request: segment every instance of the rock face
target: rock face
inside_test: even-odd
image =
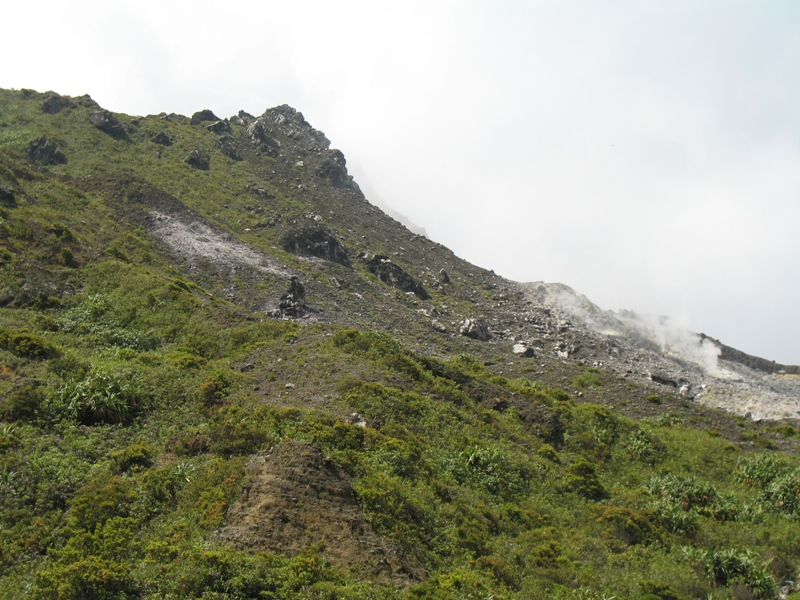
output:
[[[387,284],[397,288],[404,292],[410,292],[415,294],[419,298],[423,300],[427,300],[429,295],[422,285],[404,270],[399,266],[394,263],[385,255],[372,255],[366,254],[361,257],[367,265],[368,269],[382,281]]]
[[[283,248],[292,254],[304,256],[312,256],[342,265],[352,269],[352,265],[344,248],[332,233],[322,226],[312,226],[287,232],[283,238]]]
[[[346,167],[346,160],[342,152],[334,149],[325,151],[322,158],[315,171],[318,177],[329,180],[334,187],[343,188],[355,188],[355,184],[352,177],[348,173]]]
[[[56,143],[44,136],[39,138],[30,144],[27,154],[28,158],[33,160],[44,166],[64,164],[68,161],[66,157]]]
[[[488,341],[491,337],[487,324],[482,318],[475,318],[473,319],[466,319],[461,325],[459,330],[462,335],[474,339],[482,341]]]
[[[106,110],[101,110],[93,113],[89,116],[89,122],[95,127],[101,131],[115,138],[125,138],[127,134],[123,126],[111,112]]]
[[[365,520],[349,478],[313,444],[291,441],[270,451],[252,456],[247,464],[248,484],[228,512],[227,523],[219,535],[222,540],[244,550],[282,552],[291,556],[296,555],[313,544],[324,543],[322,554],[333,565],[354,570],[360,574],[402,587],[422,578],[424,573],[390,544],[379,537]]]

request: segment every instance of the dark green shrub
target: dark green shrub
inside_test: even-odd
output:
[[[650,520],[644,515],[628,508],[609,506],[602,506],[597,508],[597,522],[609,525],[609,534],[615,537],[628,545],[633,545],[650,542],[655,538],[655,532]]]
[[[57,357],[61,354],[57,347],[44,337],[26,332],[11,332],[0,329],[0,346],[20,357],[39,360]]]
[[[210,407],[221,403],[229,393],[234,383],[234,375],[230,370],[220,369],[214,369],[207,374],[203,383],[199,386],[198,391],[201,402],[207,407]]]
[[[670,585],[664,583],[649,581],[639,583],[639,591],[640,595],[636,598],[640,600],[682,600],[678,594]]]
[[[4,418],[10,420],[30,421],[35,420],[41,417],[46,395],[42,387],[35,383],[28,383],[12,391],[4,401],[0,403],[0,415]]]
[[[149,467],[153,464],[151,448],[145,444],[134,444],[122,450],[110,453],[109,456],[113,464],[116,471],[120,473]]]
[[[95,556],[89,556],[66,564],[58,562],[38,573],[32,591],[32,598],[42,600],[56,599],[61,600],[125,600],[136,596],[136,587],[127,565]]]
[[[70,524],[74,528],[93,532],[97,526],[101,525],[111,518],[119,516],[127,516],[133,496],[129,483],[118,476],[97,479],[89,483],[80,490],[72,500],[70,508]]]
[[[602,499],[608,496],[607,492],[600,482],[597,476],[594,465],[584,458],[581,458],[567,468],[566,488],[585,498],[592,500],[597,500]]]

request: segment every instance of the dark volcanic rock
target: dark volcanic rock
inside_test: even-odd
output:
[[[296,255],[312,256],[343,265],[352,269],[352,265],[343,246],[329,230],[321,225],[317,225],[289,231],[284,235],[282,243],[285,250]]]
[[[70,98],[65,97],[53,92],[48,92],[43,102],[41,107],[44,112],[48,114],[56,114],[66,108],[76,107]]]
[[[230,134],[232,131],[229,125],[225,120],[219,120],[209,125],[206,126],[206,129],[218,135]]]
[[[296,275],[291,277],[290,289],[286,293],[282,295],[279,307],[281,314],[293,317],[301,316],[305,311],[306,306],[305,287]]]
[[[258,147],[260,151],[268,156],[274,157],[278,155],[280,148],[280,143],[269,135],[269,130],[264,124],[263,120],[259,118],[252,122],[247,128],[245,133],[251,139],[252,143]]]
[[[186,160],[187,164],[188,164],[195,169],[202,170],[210,170],[210,157],[205,151],[196,149],[191,151]]]
[[[235,140],[232,135],[222,135],[217,142],[217,146],[222,154],[235,161],[239,161],[243,160],[236,147]]]
[[[488,327],[483,319],[479,318],[467,319],[462,323],[459,331],[464,336],[483,341],[489,340],[491,336]]]
[[[125,138],[127,135],[125,129],[114,115],[110,111],[104,110],[93,112],[89,117],[89,122],[98,129],[103,132],[116,138]]]
[[[98,108],[99,104],[95,101],[87,94],[81,96],[76,99],[78,105],[88,108]]]
[[[207,121],[220,121],[219,117],[218,117],[209,109],[205,109],[194,113],[191,118],[191,125],[197,125]]]
[[[353,187],[353,179],[348,173],[346,167],[346,160],[342,152],[334,149],[325,151],[322,155],[322,159],[316,168],[316,173],[319,177],[330,180],[331,184],[335,187],[342,188],[348,188]]]
[[[372,255],[366,254],[361,257],[367,265],[368,269],[382,281],[405,292],[412,292],[418,297],[423,300],[427,300],[429,295],[422,285],[398,265],[392,262],[387,256],[381,255]]]
[[[13,208],[17,206],[14,189],[4,185],[0,185],[0,205]]]
[[[256,118],[242,109],[236,116],[229,118],[229,122],[240,126],[246,126]]]
[[[30,144],[27,154],[28,158],[35,161],[44,166],[53,165],[57,165],[66,163],[67,159],[56,143],[46,137],[42,136]]]
[[[307,150],[317,151],[329,148],[330,142],[324,134],[311,126],[304,118],[302,113],[287,105],[282,105],[266,111],[257,121],[261,122],[268,131],[274,129],[277,134],[283,134]]]
[[[169,135],[162,131],[151,135],[150,140],[155,143],[166,146],[172,145],[172,140]]]

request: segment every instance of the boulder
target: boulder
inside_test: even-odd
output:
[[[467,319],[462,322],[459,330],[462,335],[476,340],[485,341],[489,340],[491,336],[488,327],[483,319],[479,318]]]
[[[427,300],[429,295],[422,285],[418,282],[398,265],[392,262],[387,256],[381,255],[362,254],[361,258],[366,264],[369,271],[375,275],[383,282],[394,287],[399,289],[404,292],[412,292],[419,298],[423,300]]]
[[[67,162],[67,158],[55,142],[43,136],[30,143],[27,154],[28,158],[35,161],[44,166],[63,164]]]
[[[437,319],[432,319],[431,322],[431,327],[436,331],[440,333],[447,333],[447,328]]]
[[[169,135],[162,131],[162,132],[155,133],[150,136],[150,140],[155,143],[165,146],[169,146],[172,144],[172,140]]]
[[[0,184],[0,206],[12,208],[17,206],[14,190],[7,186]]]
[[[305,312],[306,304],[305,290],[304,286],[297,276],[292,276],[290,282],[290,288],[286,293],[281,296],[281,300],[279,306],[280,314],[293,317],[301,316]]]
[[[41,106],[42,110],[48,114],[56,114],[66,108],[71,108],[77,106],[70,99],[53,92],[48,92]]]
[[[352,269],[352,265],[343,246],[331,232],[321,224],[301,228],[288,231],[284,236],[282,243],[284,250],[296,255],[312,256],[336,263]]]
[[[99,104],[95,101],[87,94],[81,96],[76,99],[77,104],[83,107],[88,108],[99,108]]]
[[[190,121],[192,125],[197,125],[203,122],[211,121],[215,122],[221,120],[209,109],[204,109],[193,114]]]
[[[519,342],[513,346],[512,351],[515,355],[522,357],[534,357],[534,349],[527,344],[523,342]]]
[[[95,127],[101,131],[115,138],[125,138],[127,135],[125,130],[114,114],[106,110],[101,110],[92,113],[89,117],[89,122]]]
[[[238,114],[230,118],[228,122],[241,126],[246,126],[256,118],[245,111],[240,110]]]
[[[230,126],[226,121],[222,120],[218,120],[209,125],[206,126],[206,129],[218,135],[231,134],[232,132]]]
[[[210,159],[209,154],[202,150],[196,149],[191,151],[186,161],[192,168],[200,170],[210,170]]]

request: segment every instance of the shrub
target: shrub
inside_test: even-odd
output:
[[[12,420],[34,420],[40,417],[46,395],[42,387],[34,383],[28,383],[16,389],[8,395],[7,399],[0,406],[0,414],[4,418]]]
[[[566,483],[566,488],[585,498],[592,500],[598,500],[607,497],[608,494],[597,477],[594,465],[584,458],[581,458],[567,468],[568,473]]]
[[[788,473],[790,468],[785,459],[776,456],[770,453],[765,453],[750,457],[742,457],[738,460],[734,474],[735,480],[751,487],[756,487],[763,490],[772,482]]]
[[[0,346],[6,349],[15,355],[23,358],[36,359],[40,360],[57,357],[61,354],[57,347],[44,337],[26,332],[11,332],[0,329]]]
[[[124,423],[130,420],[139,406],[139,395],[137,383],[129,377],[125,378],[121,374],[105,369],[93,369],[83,379],[68,381],[58,392],[61,401],[66,404],[68,415],[85,425],[93,425],[99,423]]]
[[[796,470],[773,480],[769,483],[759,497],[761,501],[767,503],[772,509],[792,516],[796,516],[800,515],[800,470]]]
[[[582,389],[593,387],[601,387],[603,384],[603,380],[600,372],[596,369],[592,368],[585,371],[576,376],[571,380],[571,384],[575,387]]]
[[[149,467],[153,464],[151,448],[144,444],[134,444],[122,450],[110,453],[109,456],[117,472],[126,472],[136,468],[140,469]]]

